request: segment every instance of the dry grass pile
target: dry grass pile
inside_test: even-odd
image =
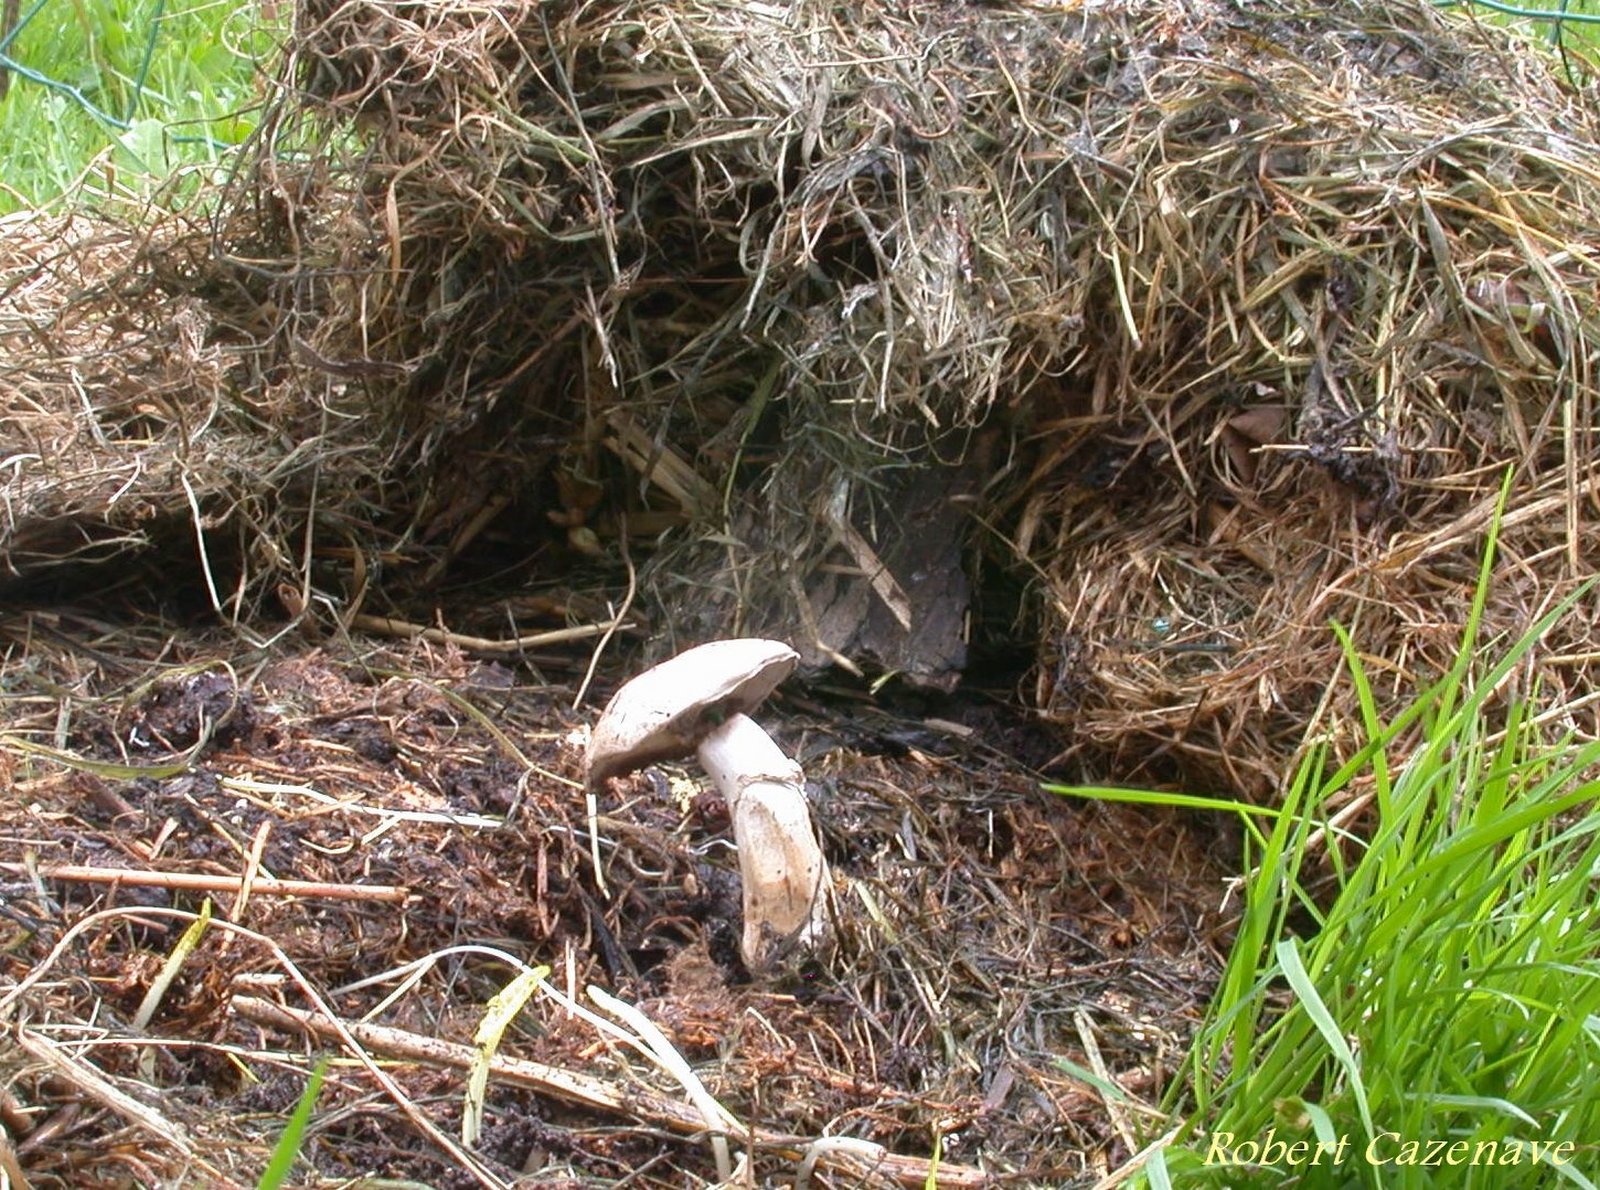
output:
[[[790,1178],[806,1159],[816,1186],[924,1186],[937,1159],[941,1186],[976,1185],[1008,1172],[1027,1184],[1061,1185],[1106,1169],[1131,1151],[1133,1117],[1058,1068],[1062,1054],[1153,1100],[1184,1050],[1214,968],[1207,917],[1221,873],[1218,839],[1179,820],[1153,822],[1132,807],[1058,807],[1012,761],[961,748],[889,758],[838,745],[832,728],[779,698],[768,714],[775,735],[806,762],[839,891],[839,954],[832,963],[752,984],[738,957],[740,891],[725,812],[676,770],[616,783],[598,818],[606,892],[594,884],[581,781],[582,746],[561,692],[520,681],[512,669],[414,645],[401,652],[276,649],[270,658],[236,655],[235,642],[161,633],[103,635],[80,617],[32,615],[3,622],[10,686],[0,757],[12,797],[0,799],[0,1017],[14,1043],[0,1051],[0,1169],[38,1190],[129,1185],[253,1186],[318,1053],[338,1053],[303,1150],[296,1185],[389,1177],[438,1187],[617,1184],[670,1188],[719,1180],[703,1122],[678,1084],[623,1040],[564,1008],[559,994],[594,984],[643,1011],[737,1121],[728,1145],[750,1155],[755,1182]],[[458,1142],[474,1029],[519,963],[552,965],[551,983],[504,1039],[478,1144]],[[166,984],[160,973],[208,895],[214,921]]]
[[[1492,622],[1512,630],[1586,567],[1596,263],[1585,242],[1600,195],[1592,124],[1549,70],[1502,34],[1468,27],[1415,0],[1332,6],[1125,3],[1071,7],[607,2],[408,4],[315,0],[300,7],[281,96],[213,228],[183,233],[136,271],[176,297],[85,324],[101,336],[124,324],[160,348],[174,308],[202,311],[195,359],[165,348],[121,376],[191,369],[189,397],[129,403],[106,367],[38,380],[26,367],[85,355],[70,342],[1,379],[60,423],[108,425],[92,466],[19,465],[6,480],[15,523],[124,543],[122,478],[163,490],[149,505],[182,533],[209,526],[212,596],[225,613],[249,616],[274,595],[296,616],[427,594],[474,547],[515,539],[555,570],[597,554],[615,570],[678,527],[644,563],[641,585],[664,643],[743,628],[787,636],[817,659],[848,651],[820,603],[843,572],[916,637],[907,576],[872,573],[911,517],[897,499],[912,469],[967,460],[977,484],[933,514],[969,526],[987,567],[1012,567],[1034,582],[1020,633],[1041,642],[1029,696],[1121,777],[1265,788],[1294,750],[1335,663],[1328,618],[1345,620],[1400,683],[1435,664],[1458,616],[1488,499],[1508,463],[1518,468],[1507,573]],[[1552,684],[1574,700],[1591,689],[1589,642],[1574,637]],[[74,496],[78,474],[108,477]]]
[[[185,483],[199,475],[197,495],[211,496],[229,474],[240,489],[272,445],[247,435],[235,435],[217,452],[218,435],[208,432],[227,402],[218,350],[207,342],[212,314],[199,303],[162,291],[135,261],[160,249],[123,227],[87,216],[47,217],[16,215],[0,221],[0,429],[6,444],[3,539],[6,574],[16,576],[67,564],[105,561],[152,544],[148,530],[189,514]]]
[[[1090,99],[1089,116],[1110,169],[1073,168],[1072,206],[1096,213],[1093,247],[1103,298],[1075,369],[1067,369],[1054,402],[1039,388],[1029,398],[1039,450],[997,505],[1019,553],[1038,562],[1049,591],[1034,697],[1110,769],[1129,782],[1187,779],[1265,793],[1277,787],[1308,729],[1348,742],[1358,714],[1351,691],[1321,706],[1340,655],[1328,621],[1345,624],[1374,669],[1380,697],[1400,700],[1450,664],[1502,479],[1515,472],[1488,623],[1515,636],[1594,569],[1596,280],[1591,224],[1600,194],[1593,124],[1541,65],[1428,12],[1386,3],[1244,19],[1187,55],[1151,42],[1130,56],[1121,85]],[[1539,664],[1545,693],[1580,732],[1595,731],[1594,603],[1555,634]]]

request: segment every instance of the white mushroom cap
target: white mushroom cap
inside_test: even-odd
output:
[[[755,638],[715,641],[688,649],[630,680],[616,691],[593,730],[586,753],[586,771],[589,788],[597,788],[607,779],[659,761],[691,755],[707,734],[734,715],[747,713],[761,703],[795,668],[799,655],[784,642]]]

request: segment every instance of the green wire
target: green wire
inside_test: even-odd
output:
[[[15,39],[42,10],[49,0],[35,0],[10,31],[0,38],[0,68],[35,83],[68,96],[95,119],[120,131],[128,131],[130,124],[99,108],[77,87],[46,76],[12,59],[7,52]]]
[[[95,119],[120,131],[127,131],[131,126],[126,122],[100,109],[77,87],[46,76],[0,53],[0,67],[30,81],[68,96]]]
[[[35,0],[34,4],[19,19],[15,27],[0,38],[0,57],[6,51],[14,40],[20,33],[42,9],[49,0]]]
[[[1501,0],[1435,0],[1437,7],[1483,7],[1499,13],[1535,20],[1549,21],[1559,25],[1566,23],[1600,24],[1600,14],[1568,11],[1564,2],[1560,10],[1528,8],[1506,3]]]
[[[119,132],[129,131],[147,82],[163,20],[166,0],[157,0],[155,12],[151,19],[139,70],[133,81],[133,91],[128,103],[126,117],[119,118],[99,107],[78,87],[47,76],[15,60],[6,52],[16,38],[51,0],[34,0],[33,4],[19,18],[15,27],[0,38],[0,69],[67,96],[93,119]],[[204,144],[221,151],[235,146],[209,135],[190,136],[171,136],[173,143]]]

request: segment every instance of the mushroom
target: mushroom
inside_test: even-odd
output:
[[[740,860],[743,907],[741,953],[753,972],[769,967],[793,942],[818,948],[827,935],[824,896],[828,870],[810,817],[799,768],[748,715],[793,671],[799,656],[785,643],[761,639],[733,639],[712,642],[686,650],[628,681],[611,697],[591,735],[586,756],[587,783],[592,792],[608,780],[659,761],[695,754],[727,804]]]

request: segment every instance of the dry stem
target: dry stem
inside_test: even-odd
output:
[[[0,862],[0,872],[23,876],[37,875],[45,879],[85,883],[96,883],[239,894],[246,890],[246,877],[68,865],[43,865],[36,867],[14,862]],[[278,879],[256,876],[248,881],[248,892],[260,895],[403,903],[410,894],[408,889],[396,886],[347,884]]]

